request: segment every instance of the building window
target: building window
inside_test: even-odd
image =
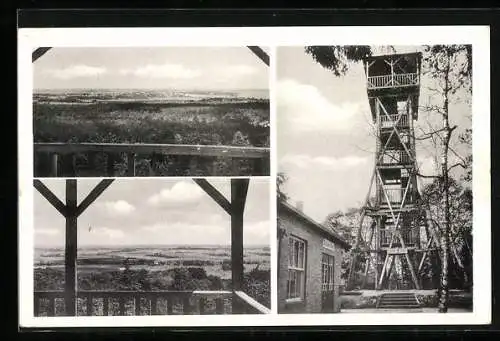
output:
[[[304,298],[305,278],[305,270],[306,248],[306,242],[303,240],[293,236],[289,236],[289,262],[288,266],[287,299],[295,299],[299,300]]]
[[[334,257],[331,255],[323,253],[322,256],[322,291],[325,292],[330,292],[334,290]]]

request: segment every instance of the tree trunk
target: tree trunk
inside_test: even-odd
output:
[[[444,82],[445,80],[443,95],[444,95],[443,114],[443,126],[444,134],[442,154],[442,166],[443,192],[445,197],[444,210],[444,230],[441,236],[442,260],[441,264],[440,293],[438,309],[440,313],[447,313],[448,309],[449,285],[449,244],[450,222],[450,216],[449,212],[450,208],[449,198],[448,173],[448,153],[451,131],[449,124],[448,113],[449,108],[448,97],[450,89],[449,88],[449,74],[451,58],[449,50],[447,52],[447,61],[446,70],[444,76]]]

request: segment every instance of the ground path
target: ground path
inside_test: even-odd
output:
[[[407,309],[383,309],[367,308],[365,309],[341,309],[340,313],[357,313],[355,314],[364,313],[438,313],[438,308],[429,308]],[[473,311],[459,308],[449,308],[448,311],[450,313],[470,313]]]

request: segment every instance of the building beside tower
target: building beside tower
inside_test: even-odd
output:
[[[341,283],[341,267],[343,252],[351,246],[335,231],[318,223],[303,213],[301,204],[294,207],[285,202],[278,202],[278,313],[331,313],[340,311],[340,302],[339,298]]]

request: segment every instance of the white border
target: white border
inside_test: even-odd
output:
[[[487,324],[491,322],[491,232],[490,185],[490,123],[489,26],[458,26],[368,27],[303,27],[215,28],[74,28],[18,29],[18,103],[19,169],[19,277],[20,292],[19,299],[19,319],[21,327],[72,327],[209,326],[270,326],[315,325],[329,326],[342,325],[434,325]],[[272,315],[177,316],[84,317],[33,317],[33,222],[32,97],[32,68],[31,53],[35,48],[45,46],[57,47],[166,46],[246,46],[250,45],[271,46],[340,45],[384,45],[473,44],[473,206],[473,226],[484,227],[474,229],[473,250],[474,276],[473,301],[473,313],[373,314],[295,314],[276,315],[276,298],[272,299]],[[275,117],[275,67],[271,66],[271,128],[272,140],[271,179],[276,175],[275,135],[273,129]],[[272,273],[272,294],[276,297],[276,260],[270,260],[275,269]],[[271,255],[276,259],[276,231],[271,234]],[[275,181],[271,180],[271,186],[275,190]],[[274,196],[271,204],[275,213]],[[271,62],[276,60],[273,52]]]

